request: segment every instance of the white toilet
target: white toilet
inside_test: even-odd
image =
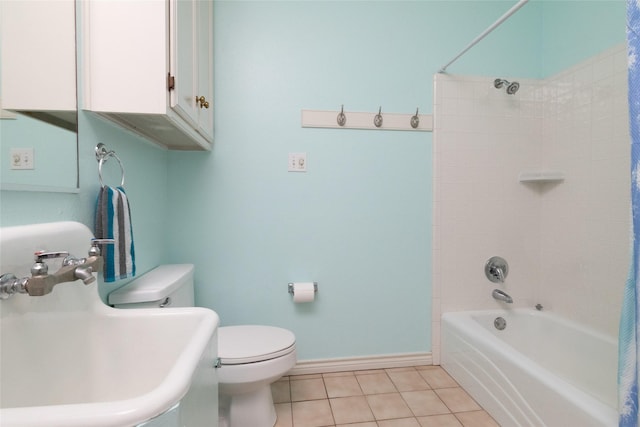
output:
[[[219,427],[274,427],[276,420],[276,415],[271,393],[270,385],[296,365],[295,335],[290,331],[277,327],[253,325],[219,327],[218,332],[218,353],[220,365],[217,371],[219,383]],[[145,308],[193,306],[193,265],[189,264],[161,265],[109,295],[109,304],[118,308]]]
[[[296,364],[295,336],[292,332],[285,329],[269,326],[243,325],[241,326],[229,326],[219,328],[219,357],[222,365],[218,371],[220,402],[221,427],[274,427],[276,420],[276,415],[271,392],[271,384],[280,378]]]

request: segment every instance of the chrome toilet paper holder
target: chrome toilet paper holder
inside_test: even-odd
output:
[[[288,293],[293,294],[294,292],[294,283],[288,283]],[[317,293],[318,291],[318,284],[317,282],[313,282],[314,289],[314,293]]]

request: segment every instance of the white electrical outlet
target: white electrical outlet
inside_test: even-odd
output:
[[[10,151],[10,163],[11,169],[16,170],[34,170],[34,148],[12,148]]]
[[[307,172],[307,153],[289,153],[288,160],[288,172]]]

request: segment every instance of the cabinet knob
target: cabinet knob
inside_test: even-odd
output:
[[[206,100],[204,96],[201,96],[196,98],[196,101],[200,103],[200,107],[208,109],[209,107],[209,102],[207,101]]]

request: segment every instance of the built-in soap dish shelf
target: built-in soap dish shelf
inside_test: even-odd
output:
[[[519,174],[518,178],[519,182],[526,183],[558,183],[564,181],[565,177],[564,173],[560,171],[546,170],[539,171],[524,171]]]

